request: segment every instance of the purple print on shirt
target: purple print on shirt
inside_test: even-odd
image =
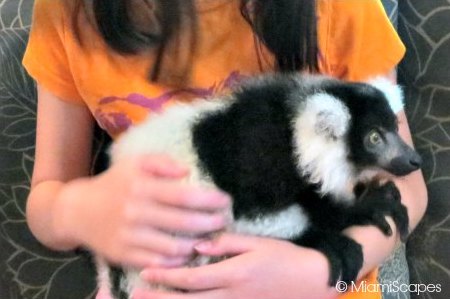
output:
[[[122,101],[139,107],[147,109],[149,113],[160,113],[165,103],[182,96],[188,96],[194,98],[201,98],[206,99],[218,94],[224,93],[237,85],[248,77],[236,71],[234,71],[225,79],[206,88],[182,88],[169,91],[155,97],[147,97],[144,95],[136,93],[132,93],[124,98],[123,97],[111,96],[100,99],[98,107],[94,113],[94,115],[99,125],[111,135],[116,136],[127,129],[132,124],[132,120],[124,112],[105,112],[103,108],[109,104]]]

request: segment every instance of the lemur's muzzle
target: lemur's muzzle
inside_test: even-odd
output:
[[[391,162],[392,167],[392,171],[391,171],[394,175],[401,176],[406,175],[420,168],[422,163],[422,159],[421,158],[417,152],[411,149],[410,149],[407,154],[404,155],[399,157],[394,158]]]
[[[388,155],[387,160],[387,164],[385,169],[392,174],[398,176],[403,176],[408,174],[420,168],[422,164],[422,159],[418,153],[411,147],[407,144],[396,134],[390,134],[387,137],[387,141],[389,145]]]

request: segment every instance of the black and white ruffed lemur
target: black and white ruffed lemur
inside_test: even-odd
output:
[[[421,163],[419,155],[399,137],[396,113],[402,106],[402,94],[399,87],[384,79],[377,79],[367,83],[349,83],[323,76],[291,74],[273,74],[251,79],[229,95],[209,100],[198,100],[188,104],[175,104],[159,115],[153,115],[145,122],[132,128],[112,146],[112,162],[140,154],[167,154],[191,168],[188,183],[217,187],[230,194],[233,200],[232,211],[233,222],[226,230],[247,234],[286,239],[298,245],[313,248],[325,254],[330,264],[329,285],[334,285],[339,279],[348,282],[355,280],[363,262],[362,248],[358,243],[342,234],[342,230],[353,225],[376,225],[386,236],[393,233],[384,216],[392,216],[403,240],[408,232],[408,217],[406,209],[401,203],[399,191],[392,182],[374,183],[376,177],[386,172],[399,177],[418,169]],[[118,268],[99,262],[99,283],[108,286],[115,298],[128,298],[133,288],[147,285],[138,277],[139,269]],[[190,265],[198,265],[201,257],[196,257]]]

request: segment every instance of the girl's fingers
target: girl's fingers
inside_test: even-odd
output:
[[[249,236],[229,233],[222,233],[212,240],[208,240],[202,241],[195,245],[195,250],[199,253],[203,255],[216,256],[231,256],[241,254],[249,251],[258,246],[258,238],[253,236]]]
[[[141,277],[146,281],[152,283],[165,285],[174,288],[185,289],[191,291],[196,291],[218,289],[222,288],[230,284],[232,276],[227,267],[221,263],[217,263],[193,268],[185,268],[163,269],[147,268],[141,272]]]
[[[187,175],[189,172],[188,168],[181,163],[177,162],[166,155],[145,155],[138,158],[136,162],[143,173],[148,174],[153,176],[157,176],[171,178],[181,178]]]
[[[227,216],[223,213],[208,213],[192,210],[180,209],[175,207],[162,205],[157,203],[150,203],[142,207],[130,206],[129,216],[136,225],[144,225],[157,228],[163,231],[168,231],[178,233],[203,234],[220,230],[224,228],[228,222]]]
[[[136,247],[169,257],[173,257],[192,256],[195,252],[194,247],[199,241],[199,240],[180,237],[176,237],[172,235],[156,230],[147,227],[143,228],[137,228],[126,234],[124,242],[132,247]]]
[[[229,207],[231,201],[228,195],[219,191],[180,183],[179,181],[159,179],[155,179],[151,180],[140,180],[133,183],[133,192],[135,196],[142,199],[146,199],[158,202],[162,204],[174,206],[182,208],[210,211],[221,210]]]
[[[183,257],[169,257],[153,253],[147,250],[143,249],[132,249],[120,262],[121,263],[133,267],[141,268],[148,267],[152,268],[157,267],[162,267],[166,268],[175,267],[180,267],[184,265],[188,262],[189,258]]]
[[[177,292],[163,291],[151,290],[135,289],[131,297],[133,299],[223,299],[227,298],[222,290],[211,290],[199,292],[191,292],[187,293],[183,292]]]

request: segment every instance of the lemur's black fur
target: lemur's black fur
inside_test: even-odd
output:
[[[126,299],[128,298],[128,294],[124,291],[121,285],[121,280],[122,278],[125,274],[124,269],[120,267],[110,266],[109,273],[109,278],[111,282],[111,295],[116,299]]]
[[[245,90],[238,94],[235,102],[227,111],[216,112],[203,118],[193,129],[193,142],[199,157],[203,171],[212,175],[214,183],[220,188],[233,196],[235,218],[256,216],[255,214],[264,214],[283,209],[295,202],[299,197],[309,186],[300,178],[293,155],[293,132],[289,124],[290,118],[285,95],[290,92],[289,81],[281,81],[270,85]]]

